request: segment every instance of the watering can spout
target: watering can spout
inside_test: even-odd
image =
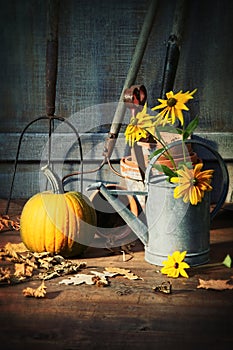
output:
[[[126,223],[128,225],[141,241],[144,245],[147,245],[148,241],[148,230],[147,226],[126,207],[125,204],[120,201],[116,196],[111,193],[111,190],[107,189],[105,185],[101,182],[97,182],[88,186],[86,190],[89,191],[98,189],[103,196],[123,219]]]

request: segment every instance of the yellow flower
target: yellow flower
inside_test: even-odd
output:
[[[167,93],[166,94],[167,99],[158,99],[158,100],[161,104],[152,108],[153,111],[159,109],[163,109],[157,116],[157,120],[156,124],[159,124],[163,126],[167,124],[167,123],[171,123],[174,124],[176,120],[176,118],[180,120],[182,126],[184,124],[184,120],[182,110],[189,110],[187,106],[184,104],[189,101],[187,100],[193,99],[193,95],[196,91],[198,89],[196,89],[191,92],[188,91],[184,93],[181,91],[175,94],[171,91]]]
[[[180,275],[187,278],[189,277],[185,270],[185,269],[190,267],[187,263],[183,261],[185,257],[187,252],[185,251],[180,253],[179,251],[175,251],[172,255],[173,256],[168,255],[168,260],[164,261],[163,262],[164,267],[161,269],[161,273],[164,274],[165,274],[169,277],[173,277],[176,278]]]
[[[147,102],[140,113],[139,111],[136,116],[131,118],[130,122],[126,129],[125,134],[126,140],[129,144],[129,146],[133,146],[135,142],[140,140],[142,138],[146,138],[148,135],[148,133],[154,134],[154,128],[153,124],[151,120],[151,116],[150,115],[146,113],[147,109]]]
[[[173,177],[169,180],[173,183],[179,184],[174,190],[174,198],[178,198],[183,197],[183,201],[186,203],[190,202],[193,205],[197,205],[197,203],[202,201],[205,191],[211,191],[212,189],[211,185],[210,185],[214,170],[209,170],[201,171],[203,164],[199,163],[195,165],[194,169],[189,169],[186,165],[181,169],[177,170],[178,177]]]

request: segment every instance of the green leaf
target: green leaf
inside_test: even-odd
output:
[[[181,135],[182,133],[183,135],[183,130],[178,128],[176,129],[177,131],[177,133]]]
[[[158,164],[154,164],[153,167],[154,168],[160,172],[163,172],[167,177],[168,175],[169,179],[172,177],[177,177],[177,173],[172,170],[168,167],[164,165]]]
[[[182,133],[182,129],[179,129],[171,125],[167,125],[163,126],[158,126],[156,130],[158,130],[160,133],[161,131],[164,132],[175,134],[178,134],[176,133],[180,134]]]
[[[197,117],[195,117],[188,125],[184,131],[183,134],[183,140],[185,140],[191,135],[198,125],[199,121],[199,118]]]
[[[151,159],[155,156],[158,155],[163,152],[163,148],[159,148],[161,149],[158,149],[154,151],[149,155],[149,159]]]
[[[159,139],[157,140],[161,140],[161,135],[159,131],[159,128],[157,128],[155,129],[156,135],[156,137]]]
[[[231,268],[232,264],[232,260],[230,255],[228,254],[227,254],[223,262],[223,263],[226,267]]]
[[[178,169],[180,169],[184,166],[185,166],[190,169],[194,168],[193,167],[193,166],[192,162],[182,161],[178,163]]]

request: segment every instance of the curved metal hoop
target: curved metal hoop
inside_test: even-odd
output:
[[[49,130],[49,139],[51,135],[51,123],[53,120],[57,120],[65,123],[72,129],[76,136],[79,146],[80,153],[81,169],[81,176],[82,176],[83,172],[83,157],[82,146],[79,134],[76,128],[69,121],[62,117],[45,115],[37,118],[27,124],[21,133],[18,144],[17,149],[16,158],[15,158],[13,174],[11,184],[10,190],[7,202],[5,213],[8,214],[10,203],[12,196],[13,189],[18,163],[22,140],[25,133],[30,126],[36,122],[42,120],[49,120],[50,125]],[[82,188],[83,184],[83,178],[81,177],[81,193],[83,190]],[[50,160],[50,155],[49,153],[49,158],[48,163]],[[50,149],[49,151],[50,154]],[[49,147],[50,148],[50,144]]]

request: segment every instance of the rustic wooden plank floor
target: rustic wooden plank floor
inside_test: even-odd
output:
[[[124,262],[121,253],[110,254],[108,250],[100,248],[89,248],[81,259],[76,260],[88,263],[85,271],[95,270],[102,271],[104,267],[110,266],[128,268],[143,279],[131,281],[119,276],[111,278],[110,286],[99,288],[94,285],[82,285],[78,286],[58,284],[62,277],[46,281],[47,293],[45,299],[25,298],[22,293],[23,288],[30,286],[34,288],[38,286],[39,281],[32,281],[12,286],[0,286],[0,341],[1,349],[54,349],[58,350],[91,349],[219,349],[232,349],[233,343],[233,290],[220,291],[197,289],[198,279],[233,279],[233,270],[223,266],[208,268],[201,267],[188,270],[190,278],[169,279],[158,272],[159,268],[144,261],[143,245],[137,239],[133,248],[134,256],[131,260]],[[232,206],[228,205],[219,213],[212,223],[211,232],[211,263],[222,261],[227,253],[233,255],[233,233]],[[20,242],[19,232],[7,230],[0,232],[0,244],[2,248],[7,242]],[[153,291],[152,287],[166,280],[172,281],[172,294],[167,294]],[[9,213],[12,218],[21,212],[23,201],[12,201]],[[4,212],[6,201],[2,200],[0,204],[0,213]]]

